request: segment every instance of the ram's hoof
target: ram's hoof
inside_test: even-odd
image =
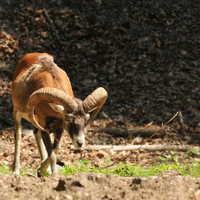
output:
[[[20,174],[19,170],[16,170],[11,173],[16,177],[19,177],[20,175]]]

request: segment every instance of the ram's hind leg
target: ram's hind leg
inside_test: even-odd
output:
[[[15,130],[14,134],[15,142],[15,146],[14,161],[12,167],[13,174],[18,175],[19,175],[20,163],[20,152],[21,136],[21,116],[19,112],[15,110],[13,112],[15,123]]]

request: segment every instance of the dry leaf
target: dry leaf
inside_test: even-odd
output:
[[[161,45],[161,41],[158,40],[157,43],[156,43],[159,48]]]
[[[156,32],[152,31],[151,31],[149,35],[153,37],[159,37],[159,36]]]

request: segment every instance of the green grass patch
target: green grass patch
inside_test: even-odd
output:
[[[13,173],[12,172],[12,170],[6,165],[2,163],[0,163],[0,173],[9,174]],[[20,171],[20,176],[26,176],[28,172],[29,173],[35,175],[36,175],[36,170],[32,169],[28,168],[30,169],[26,168],[28,169],[22,169],[22,171]]]
[[[180,175],[187,176],[200,177],[200,152],[192,148],[183,154],[182,158],[178,157],[176,151],[171,155],[160,156],[159,159],[160,161],[150,166],[144,167],[131,163],[127,164],[120,163],[117,165],[108,168],[104,167],[100,167],[84,159],[77,161],[75,165],[70,164],[65,166],[60,172],[63,176],[73,175],[77,173],[83,172],[107,174],[114,174],[120,176],[139,177],[158,176],[162,171],[179,170]],[[12,172],[9,167],[3,164],[0,164],[0,173],[8,174]],[[110,157],[100,160],[102,166],[107,166],[113,163]],[[27,173],[35,174],[35,170],[31,169],[23,169],[20,174],[22,176],[26,176]],[[45,175],[48,176],[48,173]]]
[[[0,173],[2,173],[9,174],[11,171],[6,165],[1,163],[0,166]]]
[[[200,177],[200,162],[195,160],[190,165],[186,164],[181,164],[178,162],[170,163],[169,165],[168,161],[162,161],[150,166],[146,168],[141,167],[135,164],[127,164],[119,163],[117,167],[101,168],[96,166],[92,164],[88,161],[83,159],[83,160],[78,161],[75,166],[71,164],[65,166],[60,172],[63,176],[73,175],[77,173],[84,172],[107,174],[114,174],[119,176],[140,177],[156,176],[160,174],[163,171],[178,170],[180,174],[180,175],[187,176]],[[1,163],[0,169],[0,173],[4,173],[7,174],[11,173],[11,170],[6,165],[2,164]],[[30,172],[30,168],[29,170],[25,169],[19,174],[22,176],[26,176],[26,172]],[[32,173],[35,170],[31,170]]]
[[[200,163],[194,160],[193,163],[188,166],[186,165],[188,164],[180,164],[176,158],[174,162],[175,163],[168,163],[168,161],[162,161],[155,164],[147,168],[143,168],[137,165],[133,164],[128,164],[118,163],[120,164],[116,167],[102,168],[97,167],[89,162],[90,161],[84,160],[78,161],[76,166],[71,165],[66,165],[62,171],[61,169],[61,173],[65,176],[70,175],[74,175],[75,173],[86,172],[91,172],[105,174],[114,174],[120,176],[141,177],[139,176],[145,177],[152,176],[156,176],[160,174],[163,171],[178,170],[181,175],[188,176],[200,177]]]

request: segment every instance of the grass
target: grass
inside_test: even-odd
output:
[[[178,170],[181,175],[186,176],[200,177],[200,152],[196,150],[191,148],[189,151],[184,153],[183,158],[180,163],[177,156],[175,151],[173,155],[168,155],[160,157],[160,162],[158,162],[146,168],[141,167],[135,164],[127,164],[119,163],[117,167],[101,168],[96,166],[88,161],[84,159],[77,162],[75,166],[71,164],[65,166],[60,172],[63,176],[73,175],[77,173],[84,172],[90,172],[105,174],[114,174],[120,176],[144,177],[153,176],[157,176],[163,171]],[[4,173],[7,174],[11,173],[10,169],[6,165],[2,164],[0,166],[0,173]],[[100,160],[102,164],[107,165],[112,164],[112,162],[109,157],[108,158]],[[26,172],[35,171],[31,169],[26,169],[21,172],[21,176],[26,176]],[[191,163],[187,162],[187,158],[192,158],[193,162]]]
[[[9,169],[11,168],[6,165],[2,163],[0,163],[0,173],[8,174],[12,173],[11,169]],[[24,170],[20,172],[20,176],[26,176],[27,173],[35,174],[35,170],[33,169],[24,169]]]
[[[9,174],[10,172],[9,168],[7,166],[3,164],[1,164],[0,169],[0,173]]]
[[[177,170],[179,171],[180,175],[187,176],[189,176],[200,177],[200,163],[194,160],[192,164],[188,167],[187,164],[181,164],[175,159],[174,163],[169,164],[168,160],[159,162],[151,166],[146,169],[134,164],[127,164],[119,163],[118,167],[102,168],[96,167],[86,160],[82,160],[78,162],[76,166],[70,165],[66,165],[64,169],[60,172],[65,176],[70,175],[74,175],[75,173],[86,172],[91,172],[105,174],[114,174],[119,176],[146,177],[151,176],[155,176],[159,175],[162,171]]]
[[[200,153],[197,149],[190,148],[190,150],[189,151],[184,153],[183,158],[181,162],[180,163],[177,156],[175,151],[173,155],[167,155],[163,157],[160,157],[160,162],[158,162],[153,165],[152,165],[146,169],[134,164],[127,164],[119,163],[118,167],[102,168],[96,167],[88,161],[83,159],[84,160],[78,161],[76,166],[70,165],[66,165],[64,169],[60,172],[65,176],[70,175],[81,172],[92,172],[106,174],[115,174],[119,176],[130,176],[137,177],[141,176],[144,177],[151,176],[155,176],[159,175],[162,171],[177,170],[179,171],[180,175],[187,176],[189,176],[200,177]],[[103,159],[100,161],[106,163],[106,165],[112,164],[110,158],[105,158],[107,159]],[[187,159],[192,157],[193,161],[194,162],[188,164]]]

